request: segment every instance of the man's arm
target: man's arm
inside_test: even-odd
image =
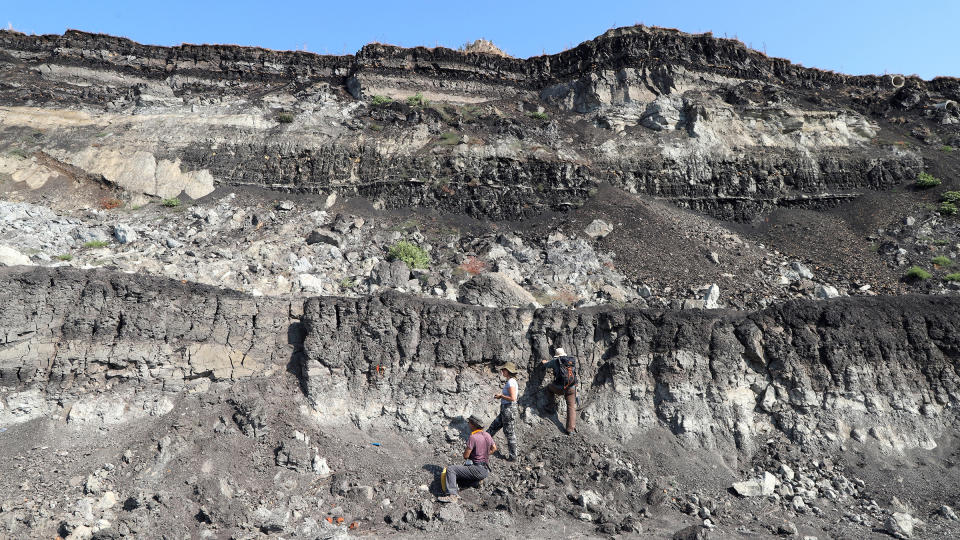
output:
[[[490,453],[494,453],[497,452],[498,448],[496,444],[494,443],[493,443],[490,450],[492,452]]]
[[[468,439],[468,443],[465,450],[463,454],[463,459],[470,459],[474,449],[475,445],[475,440],[472,436]]]

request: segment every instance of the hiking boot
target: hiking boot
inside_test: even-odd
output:
[[[452,503],[458,503],[460,499],[459,495],[455,494],[451,494],[453,495],[449,495],[438,497],[438,502],[447,504]]]

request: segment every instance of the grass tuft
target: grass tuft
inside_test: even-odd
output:
[[[926,189],[938,186],[942,184],[941,180],[925,172],[922,172],[918,175],[914,185],[918,188]]]
[[[905,277],[910,280],[922,281],[928,279],[933,275],[923,269],[917,266],[913,266],[906,272]]]
[[[388,260],[399,260],[404,262],[412,269],[425,269],[429,267],[431,262],[430,256],[420,247],[412,243],[405,241],[399,241],[388,249]]]
[[[181,206],[182,203],[180,199],[175,197],[175,198],[164,199],[161,203],[165,207],[172,208]]]
[[[83,248],[101,248],[106,246],[110,243],[108,241],[100,240],[92,240],[84,243]]]

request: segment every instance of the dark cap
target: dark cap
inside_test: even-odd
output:
[[[476,415],[471,415],[466,419],[469,423],[479,428],[485,427],[485,422]]]

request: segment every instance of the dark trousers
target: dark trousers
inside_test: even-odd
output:
[[[517,457],[518,446],[516,434],[517,406],[513,403],[502,403],[499,414],[486,431],[493,437],[502,428],[506,437],[509,451],[509,455],[512,459]]]
[[[545,388],[552,394],[551,398],[556,408],[554,395],[563,395],[567,404],[566,429],[569,432],[573,432],[576,427],[576,387],[572,386],[565,389],[561,386],[556,384],[550,384]]]
[[[490,470],[487,466],[480,464],[474,464],[470,465],[454,465],[446,468],[446,485],[448,494],[457,496],[459,489],[457,482],[459,478],[466,481],[477,481],[485,479],[489,474]]]

